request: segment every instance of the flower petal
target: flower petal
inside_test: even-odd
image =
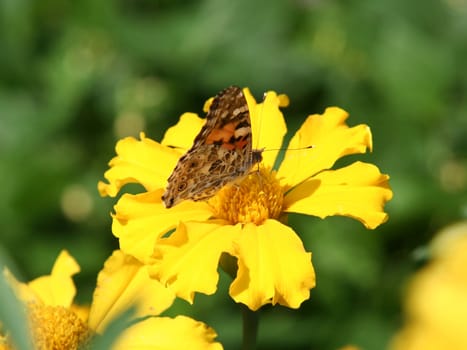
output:
[[[105,183],[101,181],[98,184],[98,189],[101,195],[115,197],[120,190],[125,184],[132,183],[139,183],[143,185],[146,190],[151,191],[160,188],[165,188],[167,183],[167,179],[172,171],[180,155],[179,151],[164,146],[150,139],[145,137],[144,133],[140,133],[140,141],[130,136],[119,141],[116,146],[116,150],[117,156],[112,159],[109,163],[110,169],[105,172],[104,176],[110,183]]]
[[[163,145],[179,148],[182,152],[185,151],[191,147],[196,136],[200,131],[205,122],[205,119],[198,117],[198,115],[194,113],[184,113],[180,118],[179,122],[174,126],[167,130],[161,143]]]
[[[430,244],[431,260],[413,276],[408,286],[405,304],[405,325],[397,334],[389,349],[394,350],[411,350],[422,349],[426,350],[449,349],[467,349],[467,336],[465,332],[465,322],[467,315],[467,221],[463,221],[447,227],[440,232]]]
[[[156,242],[159,238],[170,230],[175,228],[180,220],[206,220],[213,214],[207,204],[203,202],[184,201],[178,205],[167,210],[162,203],[161,197],[164,191],[160,189],[156,191],[142,193],[137,195],[127,194],[123,194],[114,208],[116,213],[113,216],[112,233],[119,238],[120,247],[124,252],[133,256],[142,262],[146,262],[152,253]]]
[[[263,163],[272,168],[278,153],[282,145],[284,135],[286,134],[287,130],[283,115],[279,108],[285,106],[286,100],[283,94],[278,96],[274,91],[267,92],[263,102],[258,104],[247,87],[243,89],[249,107],[252,126],[253,148],[258,149],[263,148],[268,151],[263,153]]]
[[[333,215],[340,215],[355,218],[364,224],[368,228],[373,229],[388,220],[388,215],[384,211],[384,204],[392,198],[392,192],[388,184],[389,176],[380,173],[378,168],[372,164],[356,162],[348,166],[337,170],[325,171],[292,189],[284,198],[284,211],[317,216],[323,218]]]
[[[326,109],[323,115],[316,114],[309,116],[291,140],[283,161],[279,169],[278,174],[279,178],[284,178],[283,183],[289,188],[294,186],[323,170],[331,168],[337,159],[347,155],[366,152],[367,148],[371,151],[372,147],[372,138],[370,128],[363,124],[349,128],[345,121],[348,117],[348,113],[340,108],[334,107]],[[298,150],[309,146],[314,148]]]
[[[29,288],[34,292],[45,305],[70,307],[76,294],[76,288],[71,277],[80,271],[80,267],[73,257],[65,250],[63,250],[56,259],[50,275],[40,277],[35,279],[28,283]]]
[[[292,229],[275,220],[267,220],[263,225],[259,226],[248,224],[244,226],[240,237],[236,242],[236,249],[233,253],[238,259],[238,270],[237,277],[231,285],[230,294],[235,301],[245,304],[252,310],[257,310],[263,305],[270,303],[274,305],[278,303],[292,308],[298,308],[303,301],[309,298],[309,290],[315,286],[315,275],[311,261],[311,253],[306,252],[301,241]]]
[[[430,243],[429,251],[429,255],[434,259],[435,258],[439,260],[444,259],[454,260],[453,257],[459,250],[459,245],[462,244],[467,248],[467,221],[462,221],[457,223],[452,224],[439,232]],[[467,260],[462,264],[465,268],[465,273],[467,276]]]
[[[99,333],[103,331],[110,321],[116,318],[120,314],[132,306],[136,306],[136,313],[135,318],[151,315],[158,315],[172,305],[175,295],[156,280],[150,279],[147,271],[147,267],[143,265],[134,258],[117,250],[108,258],[98,276],[96,289],[95,289],[88,322],[90,328]]]
[[[231,249],[232,239],[240,232],[240,225],[235,226],[227,225],[223,222],[181,222],[176,231],[169,237],[158,242],[154,252],[154,265],[149,269],[151,276],[170,286],[177,296],[193,304],[194,293],[199,292],[209,295],[215,293],[219,276],[217,270],[221,254]]]
[[[6,266],[3,271],[3,276],[7,282],[9,286],[13,289],[17,298],[22,301],[26,303],[30,302],[35,303],[42,303],[42,301],[28,285],[17,280],[15,276],[11,272]]]
[[[214,330],[205,325],[205,324],[184,316],[178,316],[175,318],[161,317],[151,318],[135,323],[124,331],[112,348],[114,350],[141,349],[174,350],[184,349],[201,350],[222,350],[222,344],[213,341],[217,336]]]

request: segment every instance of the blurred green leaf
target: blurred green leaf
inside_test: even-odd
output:
[[[0,319],[2,327],[2,335],[8,334],[16,349],[21,350],[29,350],[33,349],[32,345],[30,342],[30,335],[27,327],[28,323],[26,317],[24,306],[16,297],[4,277],[4,273],[5,268],[4,261],[4,256],[0,250]]]

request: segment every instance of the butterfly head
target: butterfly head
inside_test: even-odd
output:
[[[264,150],[264,148],[260,149],[252,149],[251,154],[251,161],[252,165],[259,163],[263,160],[263,158],[262,154]]]

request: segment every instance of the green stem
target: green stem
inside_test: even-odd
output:
[[[250,310],[246,305],[240,304],[241,305],[243,320],[243,339],[242,350],[256,350],[256,344],[259,322],[259,313]]]

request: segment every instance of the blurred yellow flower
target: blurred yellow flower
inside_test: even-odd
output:
[[[76,291],[72,278],[81,268],[66,251],[62,251],[55,262],[51,274],[40,277],[28,283],[18,282],[9,271],[5,270],[6,277],[20,299],[26,305],[34,346],[38,349],[77,349],[90,343],[94,334],[102,333],[109,322],[131,306],[135,307],[134,318],[157,315],[172,305],[175,296],[158,282],[148,277],[147,268],[134,258],[117,250],[109,257],[99,275],[90,308],[80,307],[73,304]],[[134,323],[120,335],[112,349],[124,349],[151,346],[158,349],[174,349],[187,348],[188,343],[192,349],[222,349],[221,344],[212,342],[216,336],[214,331],[203,324],[186,317],[180,316],[173,319],[164,317],[150,317],[142,321]]]
[[[272,170],[286,130],[284,118],[279,108],[289,104],[286,96],[268,92],[263,102],[258,105],[246,87],[244,91],[250,111],[254,148],[269,150],[263,153],[263,160],[256,171],[234,186],[226,186],[207,202],[185,201],[169,209],[165,208],[161,200],[168,178],[180,156],[191,146],[204,121],[195,114],[186,113],[181,116],[179,123],[167,131],[161,143],[155,142],[141,134],[140,140],[131,137],[120,140],[116,147],[117,156],[110,161],[110,169],[104,174],[109,183],[100,182],[98,186],[101,195],[116,196],[124,184],[140,183],[146,191],[138,194],[123,194],[114,208],[112,233],[119,238],[121,249],[146,264],[151,264],[150,274],[172,288],[178,296],[192,303],[195,291],[210,294],[215,292],[218,279],[217,267],[222,254],[226,253],[237,258],[238,270],[229,292],[235,301],[246,304],[253,311],[268,303],[298,308],[303,301],[309,298],[309,290],[315,286],[315,275],[311,261],[311,253],[306,252],[300,239],[292,229],[286,225],[286,214],[292,212],[324,217],[332,215],[341,215],[355,218],[372,230],[389,218],[382,208],[392,196],[387,175],[381,174],[376,166],[360,162],[335,170],[329,170],[339,158],[349,154],[364,153],[373,146],[370,128],[366,125],[346,126],[347,112],[335,107],[326,109],[323,115],[310,115],[292,139],[283,161],[277,171]],[[171,235],[167,235],[172,229],[177,229]]]
[[[467,221],[450,226],[445,229],[436,237],[431,246],[431,250],[433,258],[430,263],[414,276],[409,287],[405,303],[405,315],[406,321],[404,327],[398,332],[391,345],[390,350],[433,350],[446,349],[455,350],[467,349],[467,335],[466,331],[467,305]]]

